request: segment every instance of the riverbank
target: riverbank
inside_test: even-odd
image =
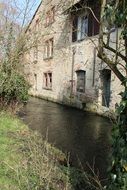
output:
[[[1,112],[0,115],[0,189],[9,190],[33,190],[37,189],[37,190],[41,189],[46,190],[50,189],[55,190],[69,190],[80,189],[85,184],[86,189],[90,189],[94,189],[90,184],[91,177],[90,179],[87,175],[87,183],[86,180],[86,174],[74,168],[71,168],[69,164],[69,158],[67,159],[65,155],[60,151],[54,147],[50,145],[45,141],[36,133],[32,131],[32,132],[20,121],[16,118],[6,113]]]
[[[91,113],[96,114],[99,116],[113,120],[113,121],[116,120],[117,114],[116,116],[115,110],[110,108],[99,105],[96,101],[91,103],[91,102],[84,103],[80,102],[76,103],[72,97],[72,99],[68,98],[69,99],[64,99],[64,101],[61,101],[57,99],[41,95],[39,95],[35,93],[29,93],[30,96],[33,97],[37,98],[51,102],[61,105],[74,108],[79,110],[83,110],[82,111]]]

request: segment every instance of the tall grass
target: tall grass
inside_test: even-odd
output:
[[[88,175],[83,171],[82,172],[77,169],[70,167],[69,160],[62,152],[51,145],[35,132],[29,130],[24,124],[14,117],[4,113],[0,113],[0,189],[5,190],[81,190],[79,189],[88,190],[102,190],[102,187],[98,181],[98,178],[92,177]]]

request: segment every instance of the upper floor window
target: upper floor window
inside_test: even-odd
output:
[[[55,7],[53,7],[48,11],[46,13],[46,26],[48,26],[54,22],[55,11]]]
[[[36,45],[33,50],[34,59],[34,63],[37,63],[38,57],[38,46]]]
[[[76,71],[77,77],[77,92],[85,93],[83,92],[85,92],[85,88],[86,76],[86,71],[81,70],[77,70],[79,71]]]
[[[46,41],[45,40],[44,49],[44,59],[48,59],[53,57],[53,38],[50,39]]]
[[[80,40],[84,39],[88,34],[88,17],[86,16],[79,16],[78,19],[78,26],[77,30],[78,28],[77,35],[77,39]]]
[[[93,15],[92,12],[88,11],[85,11],[84,9],[84,13],[79,13],[79,12],[75,15],[73,16],[72,25],[72,40],[73,42],[77,41],[82,40],[86,37],[88,36],[88,37],[96,35],[99,33],[99,24]],[[99,15],[98,11],[100,10],[97,10],[95,16],[97,16],[98,21],[99,19]]]

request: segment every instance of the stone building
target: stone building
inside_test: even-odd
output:
[[[83,109],[88,110],[102,114],[106,114],[110,111],[114,110],[116,102],[119,102],[120,98],[117,93],[121,91],[121,85],[119,81],[111,71],[97,56],[96,48],[98,41],[99,26],[98,22],[100,15],[100,5],[94,1],[89,0],[87,1],[76,0],[72,2],[72,0],[43,0],[36,11],[26,31],[28,38],[29,51],[25,56],[25,60],[24,69],[31,86],[30,94],[36,96],[56,102],[69,105]],[[112,32],[112,42],[115,41],[114,32]],[[95,15],[93,15],[89,8],[93,10]]]

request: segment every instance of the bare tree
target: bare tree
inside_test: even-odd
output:
[[[1,79],[0,92],[0,99],[1,104],[5,105],[12,104],[12,105],[18,102],[26,101],[28,96],[27,94],[28,86],[27,82],[25,82],[25,79],[21,70],[22,69],[21,65],[23,57],[23,55],[27,49],[26,44],[26,36],[24,35],[25,27],[25,26],[29,19],[29,17],[35,4],[35,1],[28,0],[24,1],[22,6],[15,1],[8,0],[7,2],[2,1],[1,3],[0,1],[0,15],[1,19],[0,24],[0,65],[1,69],[0,70],[1,74],[0,81]]]

